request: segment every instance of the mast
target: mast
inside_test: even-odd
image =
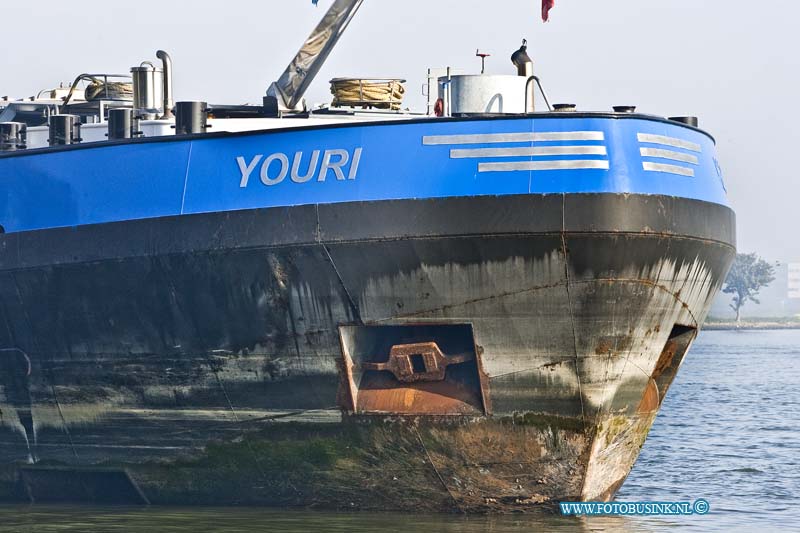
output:
[[[299,51],[278,80],[269,87],[265,101],[265,108],[276,112],[295,111],[303,111],[305,107],[303,96],[359,8],[364,0],[335,0],[333,4],[312,33],[308,37]]]

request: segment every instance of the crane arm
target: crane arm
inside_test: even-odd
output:
[[[335,0],[332,5],[278,80],[271,84],[267,92],[267,98],[275,100],[273,105],[277,105],[278,111],[300,111],[304,110],[303,96],[349,24],[362,4],[364,0]]]

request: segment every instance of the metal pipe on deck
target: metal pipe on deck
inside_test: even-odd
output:
[[[163,112],[162,119],[169,119],[173,117],[172,107],[174,107],[173,90],[173,84],[172,73],[173,69],[171,56],[165,50],[158,50],[156,56],[162,61],[163,75]]]

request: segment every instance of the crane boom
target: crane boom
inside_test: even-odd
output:
[[[270,103],[280,111],[300,111],[304,109],[303,98],[304,94],[362,4],[364,0],[335,0],[318,25],[306,40],[301,48],[278,80],[271,84],[267,92],[267,100],[275,99]]]

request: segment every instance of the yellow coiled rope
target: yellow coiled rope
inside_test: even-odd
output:
[[[400,110],[405,92],[404,80],[394,79],[369,79],[347,78],[338,78],[331,81],[331,92],[334,98],[332,104],[335,108],[344,106],[355,107]]]
[[[129,82],[106,82],[93,78],[91,83],[85,88],[85,100],[90,101],[106,99],[117,100],[132,100],[133,96],[133,85]]]

